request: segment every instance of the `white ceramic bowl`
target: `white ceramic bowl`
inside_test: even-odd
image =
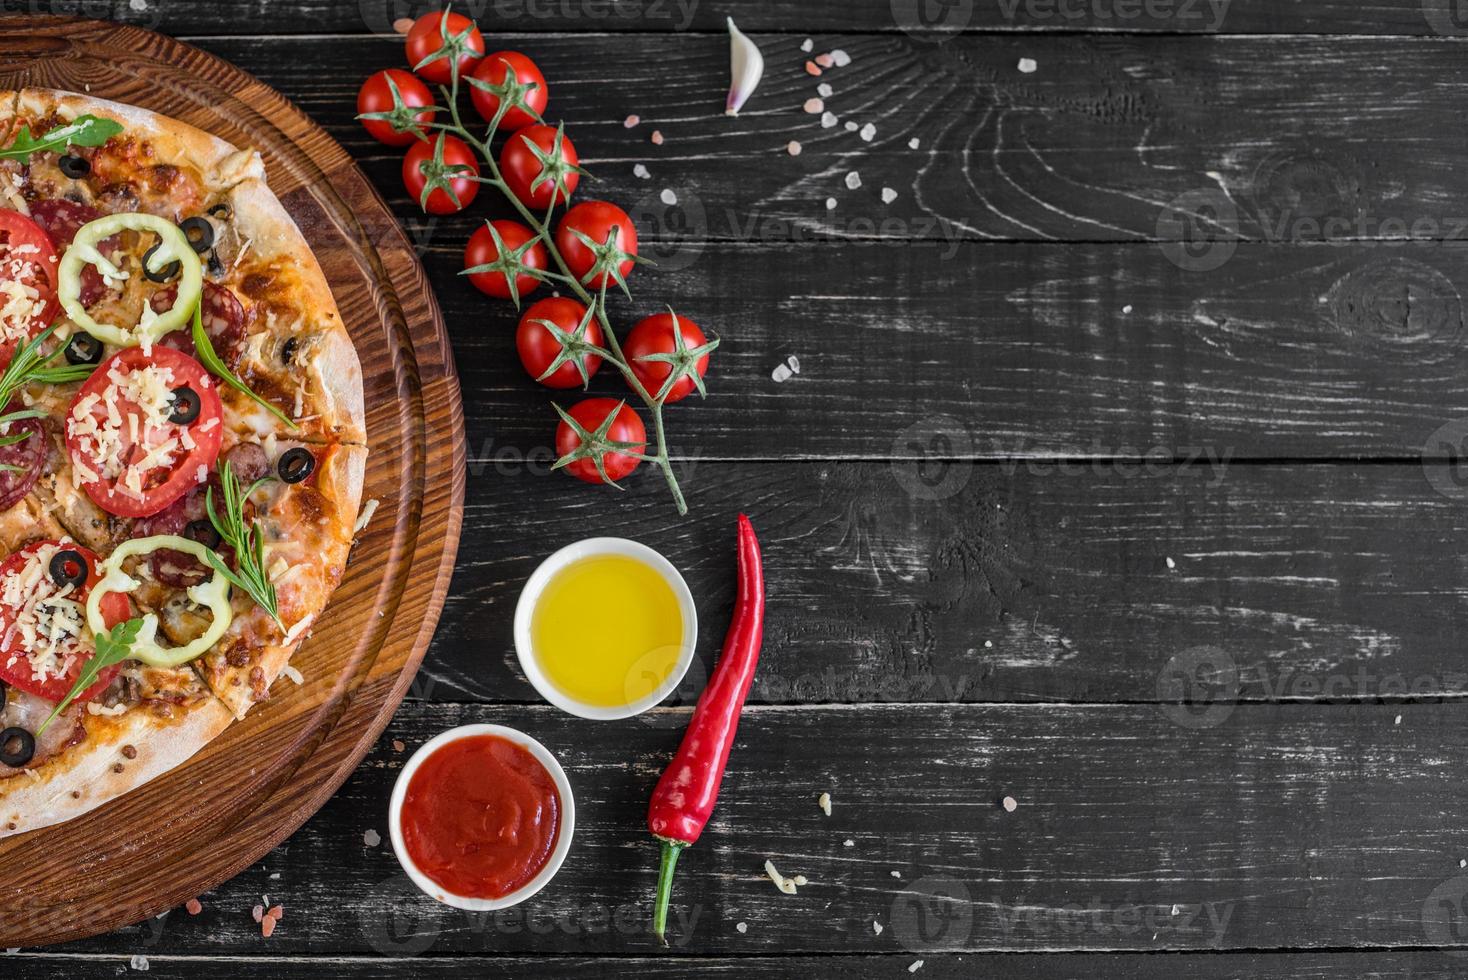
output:
[[[520,594],[514,617],[514,641],[520,666],[528,680],[548,702],[576,716],[593,720],[618,720],[638,715],[661,702],[677,689],[692,663],[697,635],[697,616],[691,592],[678,570],[660,553],[636,541],[613,537],[587,538],[565,546],[545,559],[530,576]],[[585,558],[603,555],[615,555],[639,560],[659,573],[672,589],[678,603],[683,623],[679,654],[673,670],[659,687],[642,698],[626,705],[608,707],[586,704],[571,698],[553,684],[544,674],[534,654],[531,625],[534,608],[552,576],[568,565]]]
[[[575,827],[575,806],[571,784],[555,757],[537,740],[514,729],[494,724],[470,724],[447,730],[425,743],[411,756],[398,777],[389,804],[389,828],[392,845],[399,862],[413,883],[427,895],[450,906],[471,911],[491,911],[515,905],[535,895],[555,876],[569,851]],[[525,748],[542,764],[552,777],[561,799],[561,820],[556,843],[548,862],[533,879],[516,891],[497,899],[472,898],[449,892],[426,875],[416,866],[409,855],[404,841],[401,822],[402,808],[410,781],[424,760],[437,749],[449,742],[480,735],[500,736]]]

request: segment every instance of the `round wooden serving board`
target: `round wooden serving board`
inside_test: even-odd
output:
[[[435,628],[450,577],[461,525],[464,470],[463,429],[459,389],[442,318],[417,258],[385,204],[341,147],[279,94],[244,72],[193,47],[136,27],[50,17],[0,18],[0,89],[33,86],[67,89],[154,110],[263,153],[270,182],[320,260],[360,355],[365,379],[370,454],[364,498],[381,501],[375,516],[359,537],[340,588],[293,662],[306,679],[303,687],[282,678],[271,698],[175,771],[75,821],[0,841],[0,947],[47,945],[111,930],[172,908],[237,874],[291,834],[328,799],[358,764],[405,694]]]

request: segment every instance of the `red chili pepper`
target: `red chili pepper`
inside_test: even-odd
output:
[[[666,945],[665,928],[674,868],[682,850],[696,842],[712,814],[740,716],[757,664],[762,640],[764,591],[759,544],[749,519],[741,513],[738,519],[738,584],[734,612],[720,658],[710,682],[700,696],[679,749],[654,790],[649,807],[648,826],[661,845],[661,858],[654,915],[654,932]]]

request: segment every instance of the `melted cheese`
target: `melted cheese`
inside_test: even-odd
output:
[[[89,655],[93,649],[90,633],[85,628],[85,609],[76,599],[74,585],[57,586],[49,574],[49,564],[62,546],[47,544],[30,554],[24,564],[0,576],[0,603],[5,611],[0,614],[0,641],[8,652],[7,667],[13,669],[22,662],[29,667],[33,680],[40,682],[67,675],[77,658]]]
[[[156,467],[171,467],[179,456],[193,447],[192,437],[177,434],[184,431],[166,422],[172,411],[174,377],[171,368],[150,364],[126,372],[114,363],[108,375],[108,385],[100,394],[94,391],[76,400],[67,421],[68,432],[87,459],[80,459],[73,453],[73,464],[82,482],[113,481],[116,487],[108,493],[122,493],[141,498],[147,473]],[[126,406],[126,415],[118,405]],[[91,463],[99,464],[94,472]]]

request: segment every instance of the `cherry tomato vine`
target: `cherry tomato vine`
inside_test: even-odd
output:
[[[438,83],[444,105],[426,104],[420,88],[404,83],[403,73],[373,75],[371,97],[359,96],[359,116],[371,135],[389,145],[410,145],[403,167],[404,183],[426,211],[446,215],[466,208],[481,184],[499,189],[524,222],[486,221],[469,242],[463,273],[478,290],[515,303],[545,282],[567,288],[583,312],[574,324],[564,314],[548,319],[528,309],[515,334],[522,361],[545,386],[565,388],[579,380],[584,389],[602,362],[614,366],[645,405],[652,420],[654,452],[648,454],[642,421],[624,399],[588,398],[566,410],[553,403],[561,421],[556,430],[557,467],[582,480],[615,485],[644,461],[661,469],[680,515],[688,509],[669,457],[663,408],[697,390],[702,397],[709,356],[720,343],[671,309],[645,318],[633,328],[626,351],[612,328],[607,307],[608,286],[614,284],[630,299],[626,276],[638,263],[636,226],[623,210],[604,200],[570,202],[584,171],[563,126],[546,125],[547,85],[537,65],[522,53],[506,51],[485,55],[485,40],[472,20],[446,11],[419,16],[408,35],[408,58],[419,79]],[[462,117],[458,99],[464,86],[488,128],[478,136]],[[502,127],[510,131],[498,156],[491,143]],[[567,208],[553,227],[556,208]],[[526,336],[539,328],[547,337]]]

